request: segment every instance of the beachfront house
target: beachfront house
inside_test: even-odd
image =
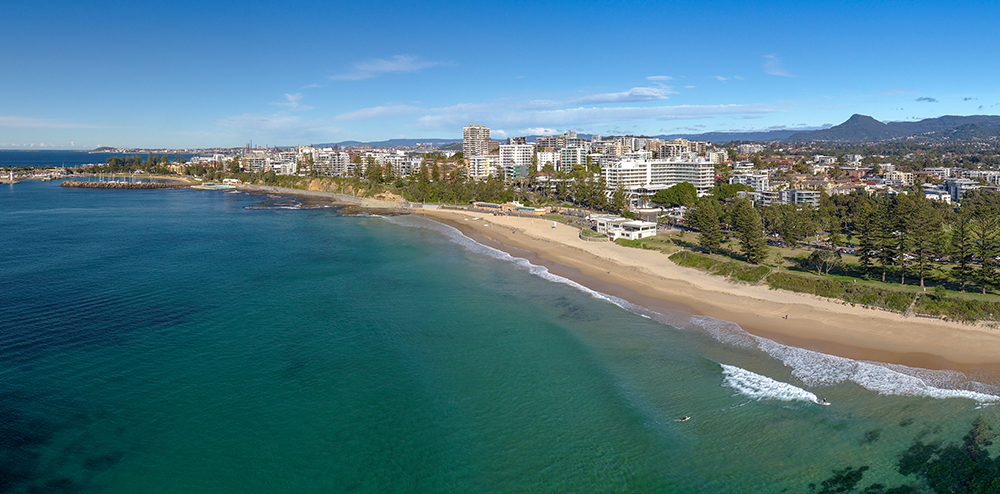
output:
[[[593,225],[594,229],[599,233],[607,235],[609,239],[614,240],[621,238],[633,240],[655,236],[657,233],[657,223],[637,220],[631,220],[627,218],[610,215],[591,215],[587,217],[588,222]]]

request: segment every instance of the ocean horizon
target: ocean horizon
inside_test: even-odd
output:
[[[838,469],[867,467],[862,485],[919,484],[896,469],[899,458],[915,441],[959,442],[977,418],[1000,427],[1000,388],[965,374],[851,360],[784,345],[746,333],[735,324],[705,316],[651,310],[586,287],[518,257],[478,243],[455,229],[417,216],[350,215],[333,206],[301,207],[301,199],[261,194],[188,190],[93,190],[60,188],[58,182],[27,181],[0,187],[0,280],[6,288],[0,296],[0,493],[47,489],[62,492],[344,492],[808,492]]]

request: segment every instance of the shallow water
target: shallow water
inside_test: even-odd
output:
[[[908,480],[895,472],[896,458],[917,437],[958,441],[977,416],[998,425],[997,391],[957,373],[924,371],[831,357],[754,337],[723,321],[677,313],[656,313],[587,289],[538,267],[469,240],[453,229],[416,217],[347,216],[333,209],[258,208],[269,196],[186,190],[88,190],[59,188],[57,182],[27,182],[0,189],[0,370],[0,493],[46,488],[61,492],[272,492],[276,491],[441,492],[804,492],[842,466],[870,466],[862,486],[877,480],[894,486]],[[829,399],[831,407],[812,403],[816,397]]]

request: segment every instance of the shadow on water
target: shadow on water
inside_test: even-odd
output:
[[[36,317],[25,316],[9,325],[11,331],[0,337],[0,360],[11,362],[28,362],[42,356],[57,354],[72,348],[94,345],[111,346],[125,344],[125,337],[137,331],[155,331],[185,324],[197,319],[199,313],[209,309],[192,304],[183,305],[160,303],[149,303],[138,308],[127,302],[108,301],[101,305],[100,310],[92,308],[84,309],[71,304],[56,308],[42,316]]]
[[[12,393],[1,393],[0,398],[0,493],[13,492],[17,488],[35,480],[40,464],[40,448],[51,441],[55,433],[55,424],[34,418],[24,409],[30,398]]]
[[[961,443],[937,441],[925,444],[923,440],[929,430],[918,433],[911,446],[898,455],[896,463],[898,473],[914,480],[892,488],[877,482],[861,488],[865,473],[871,468],[866,465],[856,467],[849,465],[832,471],[832,475],[819,483],[809,483],[810,491],[822,494],[852,492],[868,494],[897,494],[922,492],[949,493],[1000,493],[1000,456],[991,457],[987,449],[995,436],[991,426],[980,418],[974,421],[971,429],[962,439]],[[880,438],[880,431],[874,430],[866,433],[862,444],[874,442]],[[899,424],[904,427],[913,421],[905,420]]]
[[[0,397],[0,494],[17,492],[38,493],[75,493],[87,490],[90,478],[93,473],[111,470],[126,456],[125,450],[103,453],[87,458],[85,450],[73,445],[64,448],[53,463],[51,452],[45,452],[57,444],[56,437],[67,431],[71,434],[78,429],[84,428],[91,418],[83,412],[74,412],[64,404],[58,409],[66,411],[59,420],[39,418],[40,410],[51,409],[53,404],[43,395],[9,392],[1,392]],[[65,468],[78,471],[80,466],[88,473],[81,479],[70,478],[59,472]]]

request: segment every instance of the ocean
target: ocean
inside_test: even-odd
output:
[[[859,362],[777,344],[710,317],[655,312],[591,290],[519,258],[472,241],[453,228],[414,216],[349,215],[334,207],[301,208],[292,199],[258,194],[188,190],[93,190],[60,188],[58,182],[29,181],[0,187],[0,469],[1,492],[657,492],[686,493],[809,492],[839,469],[868,467],[859,486],[920,483],[898,472],[899,457],[916,441],[958,443],[977,418],[1000,427],[1000,390],[965,374]]]

